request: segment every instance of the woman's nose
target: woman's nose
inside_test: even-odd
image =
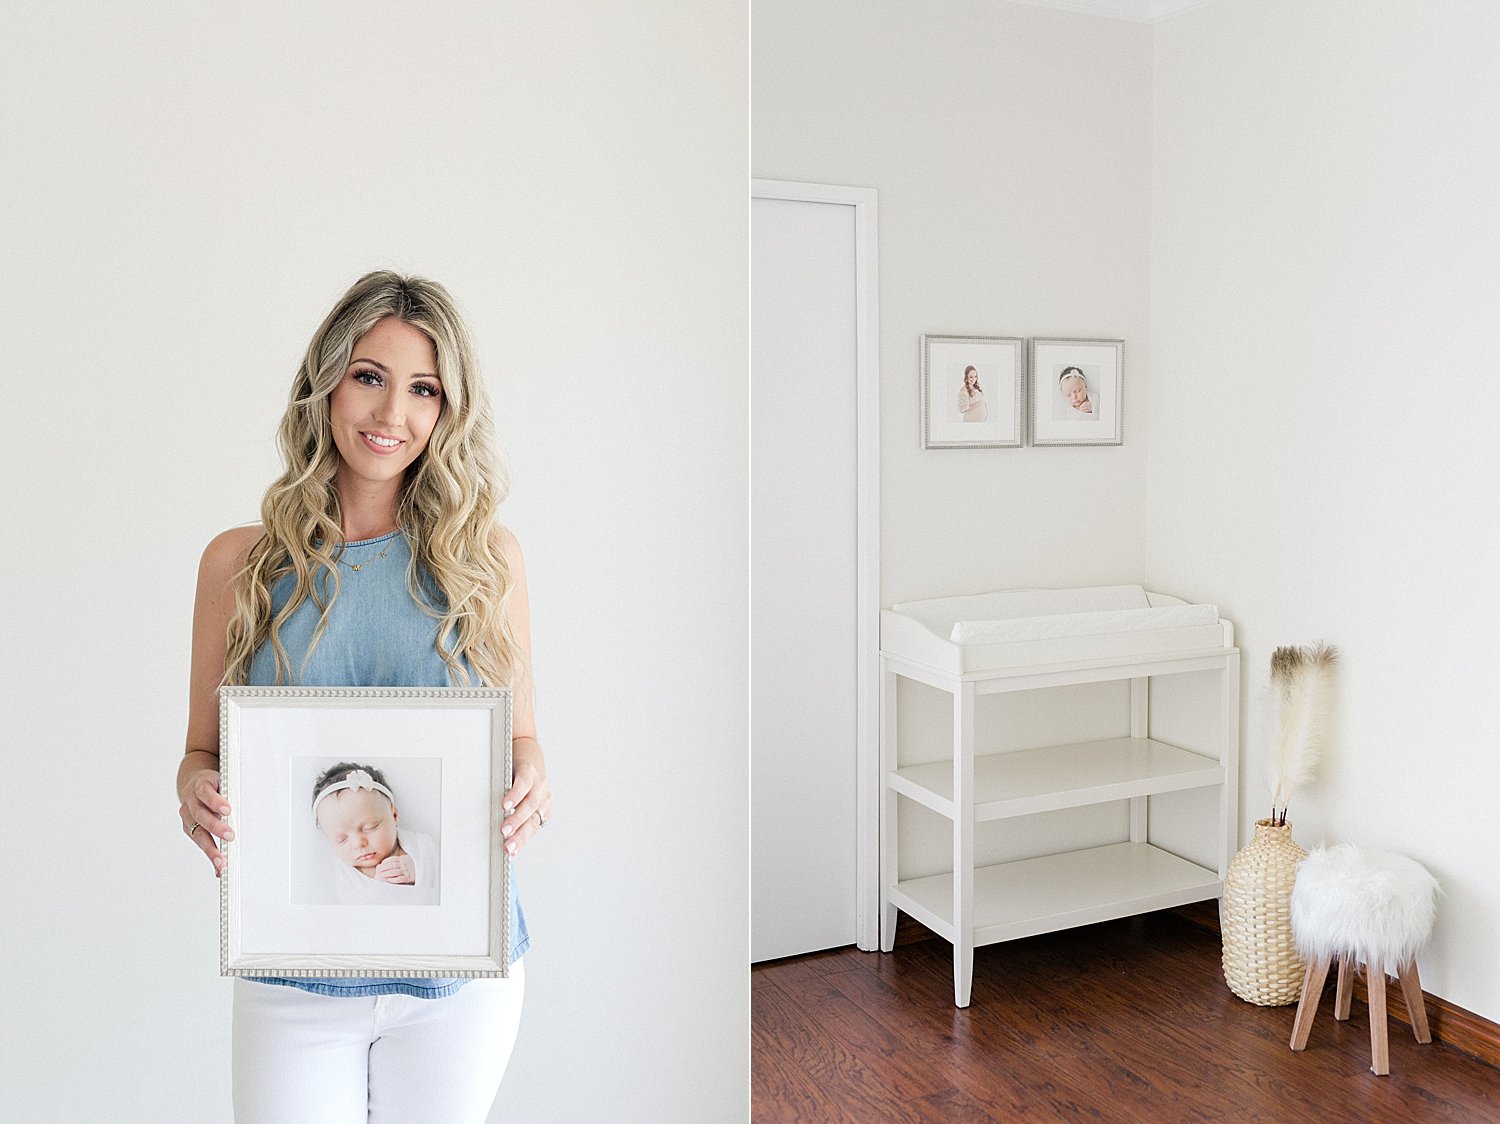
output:
[[[376,420],[393,427],[398,427],[404,423],[405,398],[403,392],[392,386],[377,404],[376,415]]]

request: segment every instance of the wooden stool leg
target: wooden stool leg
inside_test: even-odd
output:
[[[1353,988],[1353,958],[1350,954],[1340,957],[1337,981],[1336,1002],[1334,1015],[1336,1019],[1341,1021],[1350,1019]]]
[[[1367,967],[1367,988],[1368,992],[1372,1058],[1371,1071],[1377,1075],[1389,1075],[1386,996],[1386,978],[1384,966],[1378,962],[1372,962]]]
[[[1290,1043],[1291,1051],[1305,1050],[1331,961],[1325,958],[1315,962],[1311,961],[1307,963]]]
[[[1426,1014],[1424,997],[1421,989],[1417,966],[1414,960],[1407,965],[1403,966],[1399,973],[1399,981],[1417,1042],[1427,1044],[1431,1042],[1432,1038]]]

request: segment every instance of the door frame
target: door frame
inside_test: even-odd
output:
[[[879,355],[877,261],[877,190],[868,188],[754,178],[751,198],[821,203],[851,206],[854,212],[856,287],[856,515],[857,565],[856,588],[857,621],[856,686],[856,944],[864,952],[879,949],[879,674]]]

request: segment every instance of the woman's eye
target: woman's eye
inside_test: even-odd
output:
[[[355,381],[360,382],[366,385],[375,386],[382,385],[383,381],[379,373],[372,370],[365,369],[355,371],[351,376]]]
[[[440,392],[439,388],[433,384],[425,383],[415,383],[412,387],[413,392],[424,397],[437,397]]]

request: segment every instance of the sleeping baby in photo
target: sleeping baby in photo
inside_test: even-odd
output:
[[[314,785],[312,810],[315,823],[333,848],[336,891],[340,903],[438,905],[438,847],[429,835],[400,827],[397,799],[380,770],[375,767],[346,762],[334,766],[320,775]]]

